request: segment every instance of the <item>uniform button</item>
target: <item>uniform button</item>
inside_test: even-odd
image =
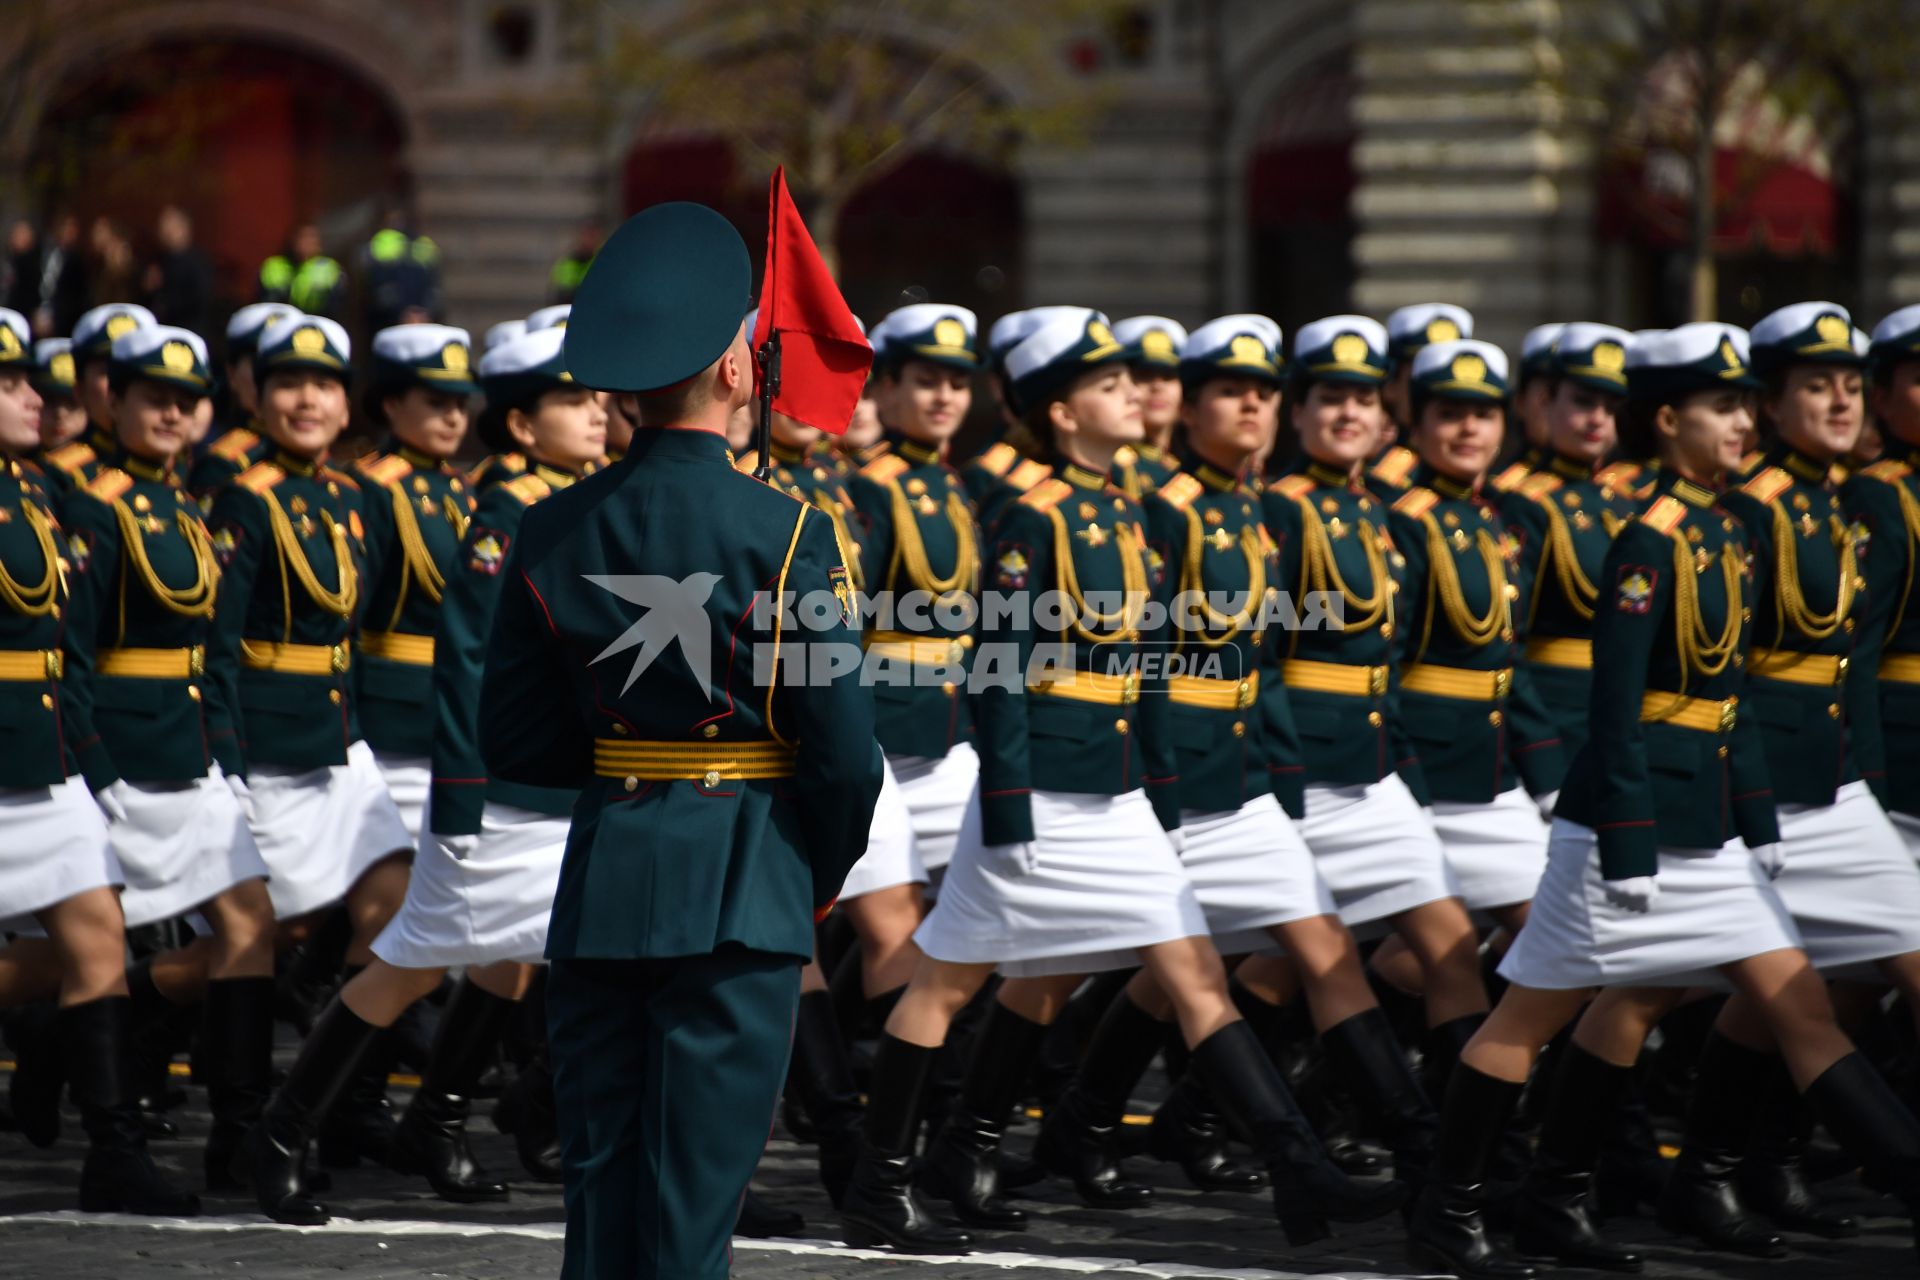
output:
[[[1235,721],[1232,727],[1232,731],[1235,737],[1240,738],[1244,738],[1246,730],[1244,722],[1240,721]]]
[[[1382,638],[1391,640],[1394,633],[1394,626],[1390,622],[1382,625],[1379,629]]]
[[[1736,652],[1733,657],[1733,662],[1736,667],[1744,666],[1744,655]]]
[[[702,736],[709,739],[717,737],[719,732],[717,723],[710,723],[702,727]]]
[[[1741,614],[1743,622],[1750,622],[1752,618],[1752,610],[1749,608],[1743,608]]]
[[[1500,711],[1496,710],[1489,713],[1488,718],[1488,722],[1491,726],[1498,727],[1503,723],[1503,716]]]
[[[950,698],[954,696],[956,692],[956,683],[949,681],[942,683],[941,688],[943,693]]]
[[[1829,704],[1828,713],[1831,718],[1838,719],[1841,714],[1841,707],[1837,704]]]
[[[1115,722],[1115,729],[1116,733],[1124,736],[1130,732],[1130,726],[1128,721],[1124,719],[1120,719]]]
[[[969,650],[975,645],[975,638],[971,635],[965,635],[958,638],[958,643],[963,650]]]
[[[194,685],[187,686],[187,694],[190,699],[196,702],[201,701],[201,691]]]
[[[640,781],[634,776],[628,776],[624,779],[623,786],[625,790],[630,793],[636,791]]]
[[[339,690],[329,690],[329,698],[330,702],[336,705],[340,704],[342,700],[342,696]]]
[[[1723,745],[1717,748],[1718,757],[1724,759],[1729,756],[1730,752],[1728,746]]]
[[[1371,727],[1378,728],[1383,724],[1383,717],[1381,713],[1377,711],[1372,711],[1368,713],[1368,722]]]
[[[612,730],[615,735],[623,736],[628,733],[628,729],[624,724],[616,722],[612,727]]]
[[[41,700],[43,707],[50,710],[54,704],[53,698],[48,694],[41,694]]]
[[[712,789],[717,787],[720,781],[720,773],[716,770],[709,770],[703,777],[702,781],[704,786],[708,789]]]
[[[1855,621],[1850,618],[1843,621],[1843,629],[1847,632],[1852,632],[1855,628]]]

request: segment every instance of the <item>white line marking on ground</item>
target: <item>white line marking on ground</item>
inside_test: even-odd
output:
[[[62,1211],[36,1214],[0,1215],[0,1228],[13,1224],[139,1228],[168,1231],[219,1233],[277,1231],[310,1234],[341,1233],[401,1238],[507,1236],[556,1241],[564,1239],[563,1223],[492,1223],[390,1219],[355,1220],[337,1217],[324,1227],[303,1227],[272,1222],[260,1214],[172,1218]],[[733,1239],[735,1252],[767,1252],[921,1264],[931,1266],[966,1265],[1088,1273],[1109,1272],[1167,1280],[1306,1280],[1303,1274],[1269,1269],[1209,1267],[1175,1262],[1145,1263],[1130,1259],[1094,1257],[1056,1257],[1015,1252],[981,1252],[950,1256],[926,1256],[850,1248],[831,1240]],[[1381,1273],[1358,1272],[1315,1276],[1312,1280],[1380,1280]]]

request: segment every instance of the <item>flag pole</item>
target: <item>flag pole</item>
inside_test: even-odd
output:
[[[771,475],[771,421],[774,401],[780,389],[781,348],[779,330],[770,330],[768,340],[759,347],[757,357],[761,370],[761,383],[759,415],[756,431],[757,466],[755,472],[756,479],[767,482]]]

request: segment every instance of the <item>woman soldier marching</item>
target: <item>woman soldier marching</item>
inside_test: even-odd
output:
[[[315,1123],[371,1050],[380,1033],[437,986],[452,965],[466,968],[441,1018],[419,1091],[394,1132],[388,1161],[400,1171],[423,1173],[439,1196],[462,1204],[505,1199],[509,1189],[476,1165],[464,1133],[470,1098],[510,1013],[526,994],[541,953],[575,793],[502,783],[485,778],[477,741],[479,688],[502,560],[527,508],[572,481],[605,452],[605,415],[598,395],[569,381],[561,361],[562,331],[554,327],[503,344],[480,361],[490,417],[498,415],[531,464],[528,473],[492,487],[483,496],[448,572],[434,640],[432,749],[434,777],[422,841],[400,910],[372,944],[373,962],[350,979],[321,1016],[256,1131],[255,1169],[262,1203],[277,1220],[313,1224],[327,1222],[328,1212],[301,1185],[299,1159]],[[523,1115],[515,1134],[530,1172],[554,1179],[527,1139],[550,1128]],[[547,1092],[536,1088],[527,1095],[539,1104]]]
[[[1401,1184],[1357,1186],[1333,1167],[1228,995],[1223,967],[1206,935],[1206,920],[1162,826],[1177,828],[1163,682],[1138,668],[1151,589],[1141,513],[1107,478],[1115,450],[1141,437],[1138,397],[1123,362],[1125,350],[1091,310],[1050,322],[1015,348],[1007,363],[1032,426],[1057,452],[1056,475],[1007,509],[995,544],[994,582],[1020,617],[990,611],[982,637],[995,644],[981,689],[982,775],[943,894],[916,938],[927,957],[886,1025],[875,1066],[863,1151],[841,1209],[851,1240],[935,1251],[964,1247],[967,1237],[933,1223],[912,1187],[912,1148],[921,1094],[952,1019],[998,967],[1009,975],[980,1031],[962,1095],[927,1159],[932,1191],[955,1202],[970,1222],[1018,1230],[1025,1218],[997,1195],[995,1161],[1006,1118],[1045,1029],[1084,974],[1141,960],[1170,997],[1198,1069],[1270,1165],[1281,1224],[1296,1241],[1320,1238],[1326,1219],[1359,1220],[1389,1212],[1405,1195]],[[1063,626],[1047,625],[1057,598]]]
[[[218,570],[206,526],[175,471],[192,413],[211,383],[202,340],[185,330],[158,326],[134,330],[115,342],[109,373],[118,446],[96,477],[67,501],[72,591],[68,672],[72,727],[82,770],[114,815],[109,834],[128,881],[121,905],[130,928],[198,910],[212,928],[210,940],[142,962],[135,996],[189,1004],[205,999],[201,1063],[214,1120],[204,1158],[208,1187],[232,1189],[228,1166],[266,1097],[271,1069],[274,917],[265,882],[268,873],[231,780],[242,764],[234,721],[219,684],[206,679],[205,653],[214,615]]]
[[[1121,486],[1137,502],[1165,486],[1181,469],[1173,453],[1174,435],[1182,417],[1183,387],[1180,372],[1188,332],[1174,320],[1158,316],[1133,316],[1113,325],[1114,337],[1128,348],[1129,366],[1141,396],[1145,436],[1137,446],[1130,446],[1115,459]]]
[[[1625,360],[1633,338],[1623,330],[1579,321],[1562,327],[1558,344],[1547,356],[1541,378],[1546,452],[1539,466],[1501,505],[1502,517],[1519,538],[1518,579],[1525,599],[1521,630],[1525,638],[1523,669],[1552,722],[1568,759],[1585,743],[1593,660],[1591,636],[1600,593],[1599,574],[1614,535],[1639,510],[1640,503],[1608,482],[1602,466],[1617,441],[1616,419],[1626,391]]]
[[[1488,1009],[1473,928],[1440,842],[1401,774],[1416,764],[1398,719],[1396,666],[1404,644],[1393,564],[1406,565],[1389,532],[1387,508],[1361,485],[1361,471],[1388,426],[1380,396],[1387,377],[1386,332],[1371,318],[1343,315],[1315,321],[1297,333],[1288,399],[1302,454],[1300,470],[1279,479],[1263,495],[1265,522],[1281,551],[1276,582],[1308,620],[1316,603],[1338,610],[1325,622],[1288,631],[1271,652],[1273,693],[1284,697],[1299,738],[1305,815],[1297,824],[1348,928],[1391,926],[1420,963],[1429,1032],[1426,1056],[1441,1077]],[[1236,980],[1271,1004],[1288,985],[1279,960],[1256,955],[1237,970]]]
[[[247,779],[246,816],[271,873],[269,888],[284,942],[302,937],[314,912],[345,900],[353,932],[346,958],[351,971],[371,960],[369,945],[403,899],[412,842],[360,731],[352,688],[353,628],[360,597],[363,524],[359,486],[350,477],[325,465],[325,453],[348,422],[349,339],[337,324],[321,317],[300,317],[272,328],[255,351],[262,426],[275,451],[218,492],[208,521],[223,570],[206,666],[234,717]],[[383,1110],[384,1077],[368,1076],[333,1117],[347,1152],[375,1154],[392,1127]],[[256,1125],[251,1170],[263,1210],[273,1214],[286,1196]],[[341,1052],[335,1038],[308,1040],[308,1051]]]
[[[24,1125],[58,1113],[62,1069],[90,1143],[80,1182],[80,1207],[87,1212],[124,1211],[176,1216],[197,1214],[198,1198],[175,1188],[150,1159],[136,1097],[123,918],[115,887],[123,883],[101,810],[74,765],[75,748],[64,720],[64,633],[68,624],[61,537],[41,475],[28,459],[38,444],[40,400],[32,388],[29,326],[19,313],[0,309],[0,452],[0,650],[0,703],[9,724],[7,750],[0,759],[0,894],[15,941],[0,956],[0,1006],[12,1007],[59,990],[53,1044],[62,1062],[40,1072],[49,1087],[39,1092],[12,1082],[16,1114]]]
[[[408,831],[417,842],[430,783],[433,722],[434,640],[442,594],[473,510],[473,497],[450,462],[467,434],[469,398],[479,390],[472,380],[470,338],[465,330],[432,323],[385,328],[372,336],[372,374],[362,400],[367,417],[390,433],[383,450],[357,461],[354,472],[361,487],[366,569],[354,667],[356,702],[365,736]]]
[[[1533,1272],[1491,1246],[1481,1216],[1487,1168],[1539,1052],[1600,985],[1686,987],[1719,970],[1754,1001],[1783,1046],[1795,1083],[1852,1153],[1888,1167],[1908,1204],[1920,1201],[1920,1127],[1838,1029],[1822,985],[1761,865],[1779,837],[1758,726],[1747,708],[1744,613],[1750,606],[1746,532],[1717,502],[1714,486],[1737,462],[1750,417],[1746,343],[1728,325],[1686,324],[1629,351],[1629,446],[1650,452],[1644,436],[1658,441],[1660,494],[1616,539],[1602,574],[1604,598],[1594,624],[1593,729],[1559,799],[1546,869],[1528,923],[1500,968],[1512,984],[1452,1074],[1431,1174],[1408,1221],[1414,1259],[1463,1277],[1520,1280]],[[1597,1043],[1584,1024],[1574,1041],[1606,1069],[1577,1068],[1569,1054],[1552,1089],[1538,1165],[1522,1217],[1523,1247],[1584,1265],[1637,1270],[1636,1256],[1595,1239],[1585,1200],[1602,1135],[1639,1044]]]
[[[1299,751],[1289,723],[1261,712],[1286,708],[1262,683],[1263,650],[1280,636],[1267,631],[1277,555],[1246,477],[1251,460],[1276,431],[1283,365],[1270,342],[1278,327],[1260,316],[1226,316],[1192,334],[1182,363],[1184,440],[1172,478],[1144,503],[1173,611],[1174,649],[1193,669],[1168,677],[1169,725],[1176,754],[1180,857],[1221,953],[1230,956],[1283,947],[1300,975],[1311,1014],[1339,1075],[1358,1093],[1396,1153],[1402,1177],[1422,1167],[1436,1118],[1367,982],[1357,946],[1336,912],[1334,900],[1288,813],[1300,813]],[[1035,1153],[1042,1163],[1073,1178],[1083,1200],[1109,1207],[1141,1203],[1151,1190],[1121,1181],[1110,1144],[1131,1091],[1161,1045],[1172,1006],[1150,972],[1142,972],[1113,1001],[1095,1033],[1071,1088],[1049,1112]],[[1226,1165],[1223,1123],[1200,1075],[1187,1072],[1155,1121],[1156,1151],[1175,1155],[1202,1190],[1248,1189],[1259,1175]]]

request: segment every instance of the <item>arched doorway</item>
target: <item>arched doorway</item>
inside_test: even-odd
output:
[[[1249,237],[1250,309],[1276,318],[1288,334],[1315,318],[1344,311],[1350,306],[1354,225],[1351,204],[1355,181],[1352,153],[1357,134],[1352,115],[1354,84],[1350,50],[1342,48],[1299,74],[1269,107],[1247,163],[1245,193]]]
[[[1734,71],[1712,127],[1710,248],[1716,265],[1716,318],[1745,326],[1784,304],[1815,297],[1852,305],[1858,292],[1858,203],[1855,195],[1860,137],[1853,95],[1838,77],[1794,70],[1790,92],[1782,94],[1780,76],[1757,59]],[[1640,80],[1638,94],[1616,126],[1600,175],[1597,228],[1602,244],[1605,312],[1641,325],[1669,326],[1692,318],[1691,275],[1697,141],[1697,76],[1688,57],[1672,53],[1656,61]]]
[[[930,299],[970,307],[986,322],[1017,305],[1020,296],[1021,214],[1018,184],[1004,171],[949,153],[922,151],[909,156],[854,192],[840,211],[831,243],[841,287],[855,313],[870,323],[899,304]],[[624,214],[676,199],[706,203],[726,214],[747,240],[757,260],[766,235],[766,173],[745,171],[724,139],[708,136],[671,135],[644,138],[629,151],[622,174]],[[820,227],[812,228],[827,249]]]
[[[394,106],[379,89],[348,68],[322,55],[245,39],[185,39],[162,39],[68,77],[52,97],[34,135],[30,174],[43,217],[109,218],[125,229],[143,257],[158,210],[177,203],[194,217],[197,243],[214,260],[221,303],[235,305],[251,298],[260,261],[283,248],[290,230],[300,221],[317,221],[330,252],[350,255],[382,214],[382,204],[406,194],[405,131]]]

